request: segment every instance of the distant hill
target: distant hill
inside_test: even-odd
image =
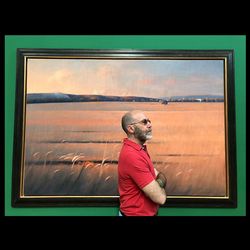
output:
[[[173,96],[169,98],[168,99],[169,102],[223,102],[224,100],[224,96],[220,95],[188,95],[186,96]]]
[[[163,104],[167,104],[170,102],[224,102],[224,97],[220,95],[200,95],[178,96],[166,97],[158,98],[154,98],[135,96],[118,96],[96,95],[79,95],[59,93],[32,93],[27,95],[27,103],[47,103],[70,102],[158,102]]]
[[[95,95],[75,95],[71,94],[55,93],[30,93],[32,94],[27,94],[27,103],[44,103],[65,102],[116,102],[158,102],[162,99],[157,98],[153,98],[134,96],[117,96]]]

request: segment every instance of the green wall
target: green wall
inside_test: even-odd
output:
[[[238,208],[232,208],[161,208],[158,215],[167,216],[246,216],[246,210],[246,128],[245,126],[246,122],[246,36],[242,35],[228,35],[220,36],[216,35],[190,36],[141,36],[111,36],[71,36],[25,35],[7,35],[5,38],[5,216],[12,216],[100,216],[116,216],[118,212],[118,207],[103,207],[39,208],[11,208],[11,187],[12,165],[12,155],[14,128],[15,87],[16,81],[16,48],[63,48],[86,49],[235,49],[235,69],[236,123],[237,157]]]

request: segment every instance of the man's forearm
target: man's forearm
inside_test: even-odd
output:
[[[160,187],[157,181],[155,180],[154,180],[151,182],[143,188],[142,189],[147,196],[153,201],[158,204],[164,204],[166,201],[167,196],[166,193],[165,189]]]

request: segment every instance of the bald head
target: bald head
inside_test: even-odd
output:
[[[137,121],[137,117],[144,114],[143,113],[141,110],[132,110],[134,111],[130,111],[124,114],[122,118],[121,123],[122,127],[126,134],[128,133],[128,128],[127,130],[128,125],[129,125],[134,122]]]

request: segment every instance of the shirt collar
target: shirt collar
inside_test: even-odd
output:
[[[130,146],[139,151],[142,150],[148,151],[147,150],[147,148],[145,144],[143,145],[138,144],[132,141],[127,138],[124,139],[124,144],[126,144]]]

